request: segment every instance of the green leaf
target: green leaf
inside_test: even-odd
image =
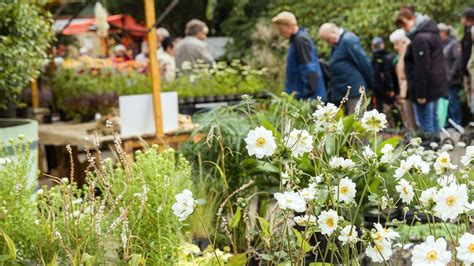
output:
[[[330,135],[329,137],[328,135],[325,145],[325,150],[328,156],[330,157],[334,156],[336,149],[336,140],[334,135]]]
[[[247,259],[247,254],[243,253],[239,254],[236,254],[229,258],[227,264],[225,265],[232,266],[237,266],[246,265]]]
[[[281,259],[286,257],[288,254],[284,251],[281,250],[275,253],[276,258],[277,257]]]
[[[131,257],[129,264],[130,266],[134,266],[145,265],[145,260],[142,256],[141,254],[132,254]]]
[[[238,207],[234,215],[231,219],[229,225],[231,228],[235,228],[239,224],[241,217],[241,207]]]
[[[48,266],[58,266],[58,261],[57,263],[58,259],[58,252],[56,252],[53,257],[50,263],[48,263]]]
[[[267,220],[262,217],[257,217],[258,220],[262,229],[263,237],[268,237],[269,239],[272,235],[270,229],[270,224]]]
[[[272,256],[268,254],[260,254],[260,256],[263,260],[270,261],[272,260]]]
[[[276,139],[280,139],[280,135],[278,131],[276,129],[266,118],[262,116],[261,121],[262,119],[262,126],[268,130],[272,131],[273,135]]]
[[[382,155],[381,154],[381,149],[387,144],[391,144],[395,149],[399,143],[402,137],[396,136],[394,137],[387,139],[381,143],[377,146],[377,150],[375,151],[378,156]]]
[[[11,260],[16,260],[16,253],[17,253],[15,245],[13,241],[4,231],[0,232],[2,234],[6,244],[7,244],[9,255]]]
[[[311,247],[309,243],[304,239],[299,231],[294,228],[293,227],[293,232],[294,232],[297,238],[297,246],[304,250],[305,253],[309,252],[311,249]]]

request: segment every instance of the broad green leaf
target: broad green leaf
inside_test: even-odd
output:
[[[297,246],[304,250],[305,253],[310,251],[311,247],[309,243],[304,239],[299,231],[294,228],[293,227],[293,232],[294,232],[297,238]]]
[[[16,260],[16,253],[17,253],[15,245],[13,241],[5,232],[1,232],[1,234],[2,234],[6,244],[7,244],[9,255],[11,260]]]
[[[206,204],[207,201],[204,199],[196,199],[195,202],[197,205],[202,205]]]
[[[229,223],[229,225],[231,228],[235,228],[239,224],[241,217],[241,207],[238,207],[234,215],[231,219]]]
[[[336,149],[336,137],[335,139],[334,135],[330,135],[329,137],[328,135],[325,145],[325,150],[328,156],[330,157],[334,156]]]
[[[263,260],[270,261],[272,260],[272,256],[268,254],[260,254],[260,256]]]
[[[378,145],[377,147],[376,154],[380,156],[381,154],[381,149],[387,144],[391,144],[395,149],[399,143],[402,137],[396,136],[391,138],[385,140]]]
[[[268,130],[272,131],[273,135],[276,139],[280,139],[280,135],[278,131],[275,128],[266,118],[262,116],[262,126]]]
[[[229,258],[227,264],[225,265],[232,266],[237,266],[246,265],[247,259],[247,254],[243,253],[239,254],[236,254]]]

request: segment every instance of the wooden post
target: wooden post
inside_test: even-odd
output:
[[[161,107],[160,84],[160,75],[158,62],[156,54],[157,52],[157,42],[156,29],[154,25],[156,17],[155,16],[155,6],[154,0],[145,0],[145,5],[146,25],[149,30],[148,35],[149,55],[149,59],[151,78],[152,85],[153,103],[154,108],[155,132],[156,136],[158,137],[163,135],[162,116]]]
[[[31,89],[32,103],[32,107],[34,108],[38,108],[39,106],[39,102],[38,85],[37,81],[36,79],[31,82]]]

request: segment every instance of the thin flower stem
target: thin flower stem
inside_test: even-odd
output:
[[[210,236],[206,227],[199,213],[200,212],[196,212],[196,214],[204,230],[209,241],[214,255],[216,259],[218,264],[221,265],[221,263],[217,254],[215,250],[214,245],[210,238]]]

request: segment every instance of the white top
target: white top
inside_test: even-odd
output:
[[[176,68],[175,57],[167,53],[162,50],[158,50],[157,54],[157,58],[159,62],[160,68],[160,72],[162,80],[167,81],[172,81],[175,79],[176,73]]]

